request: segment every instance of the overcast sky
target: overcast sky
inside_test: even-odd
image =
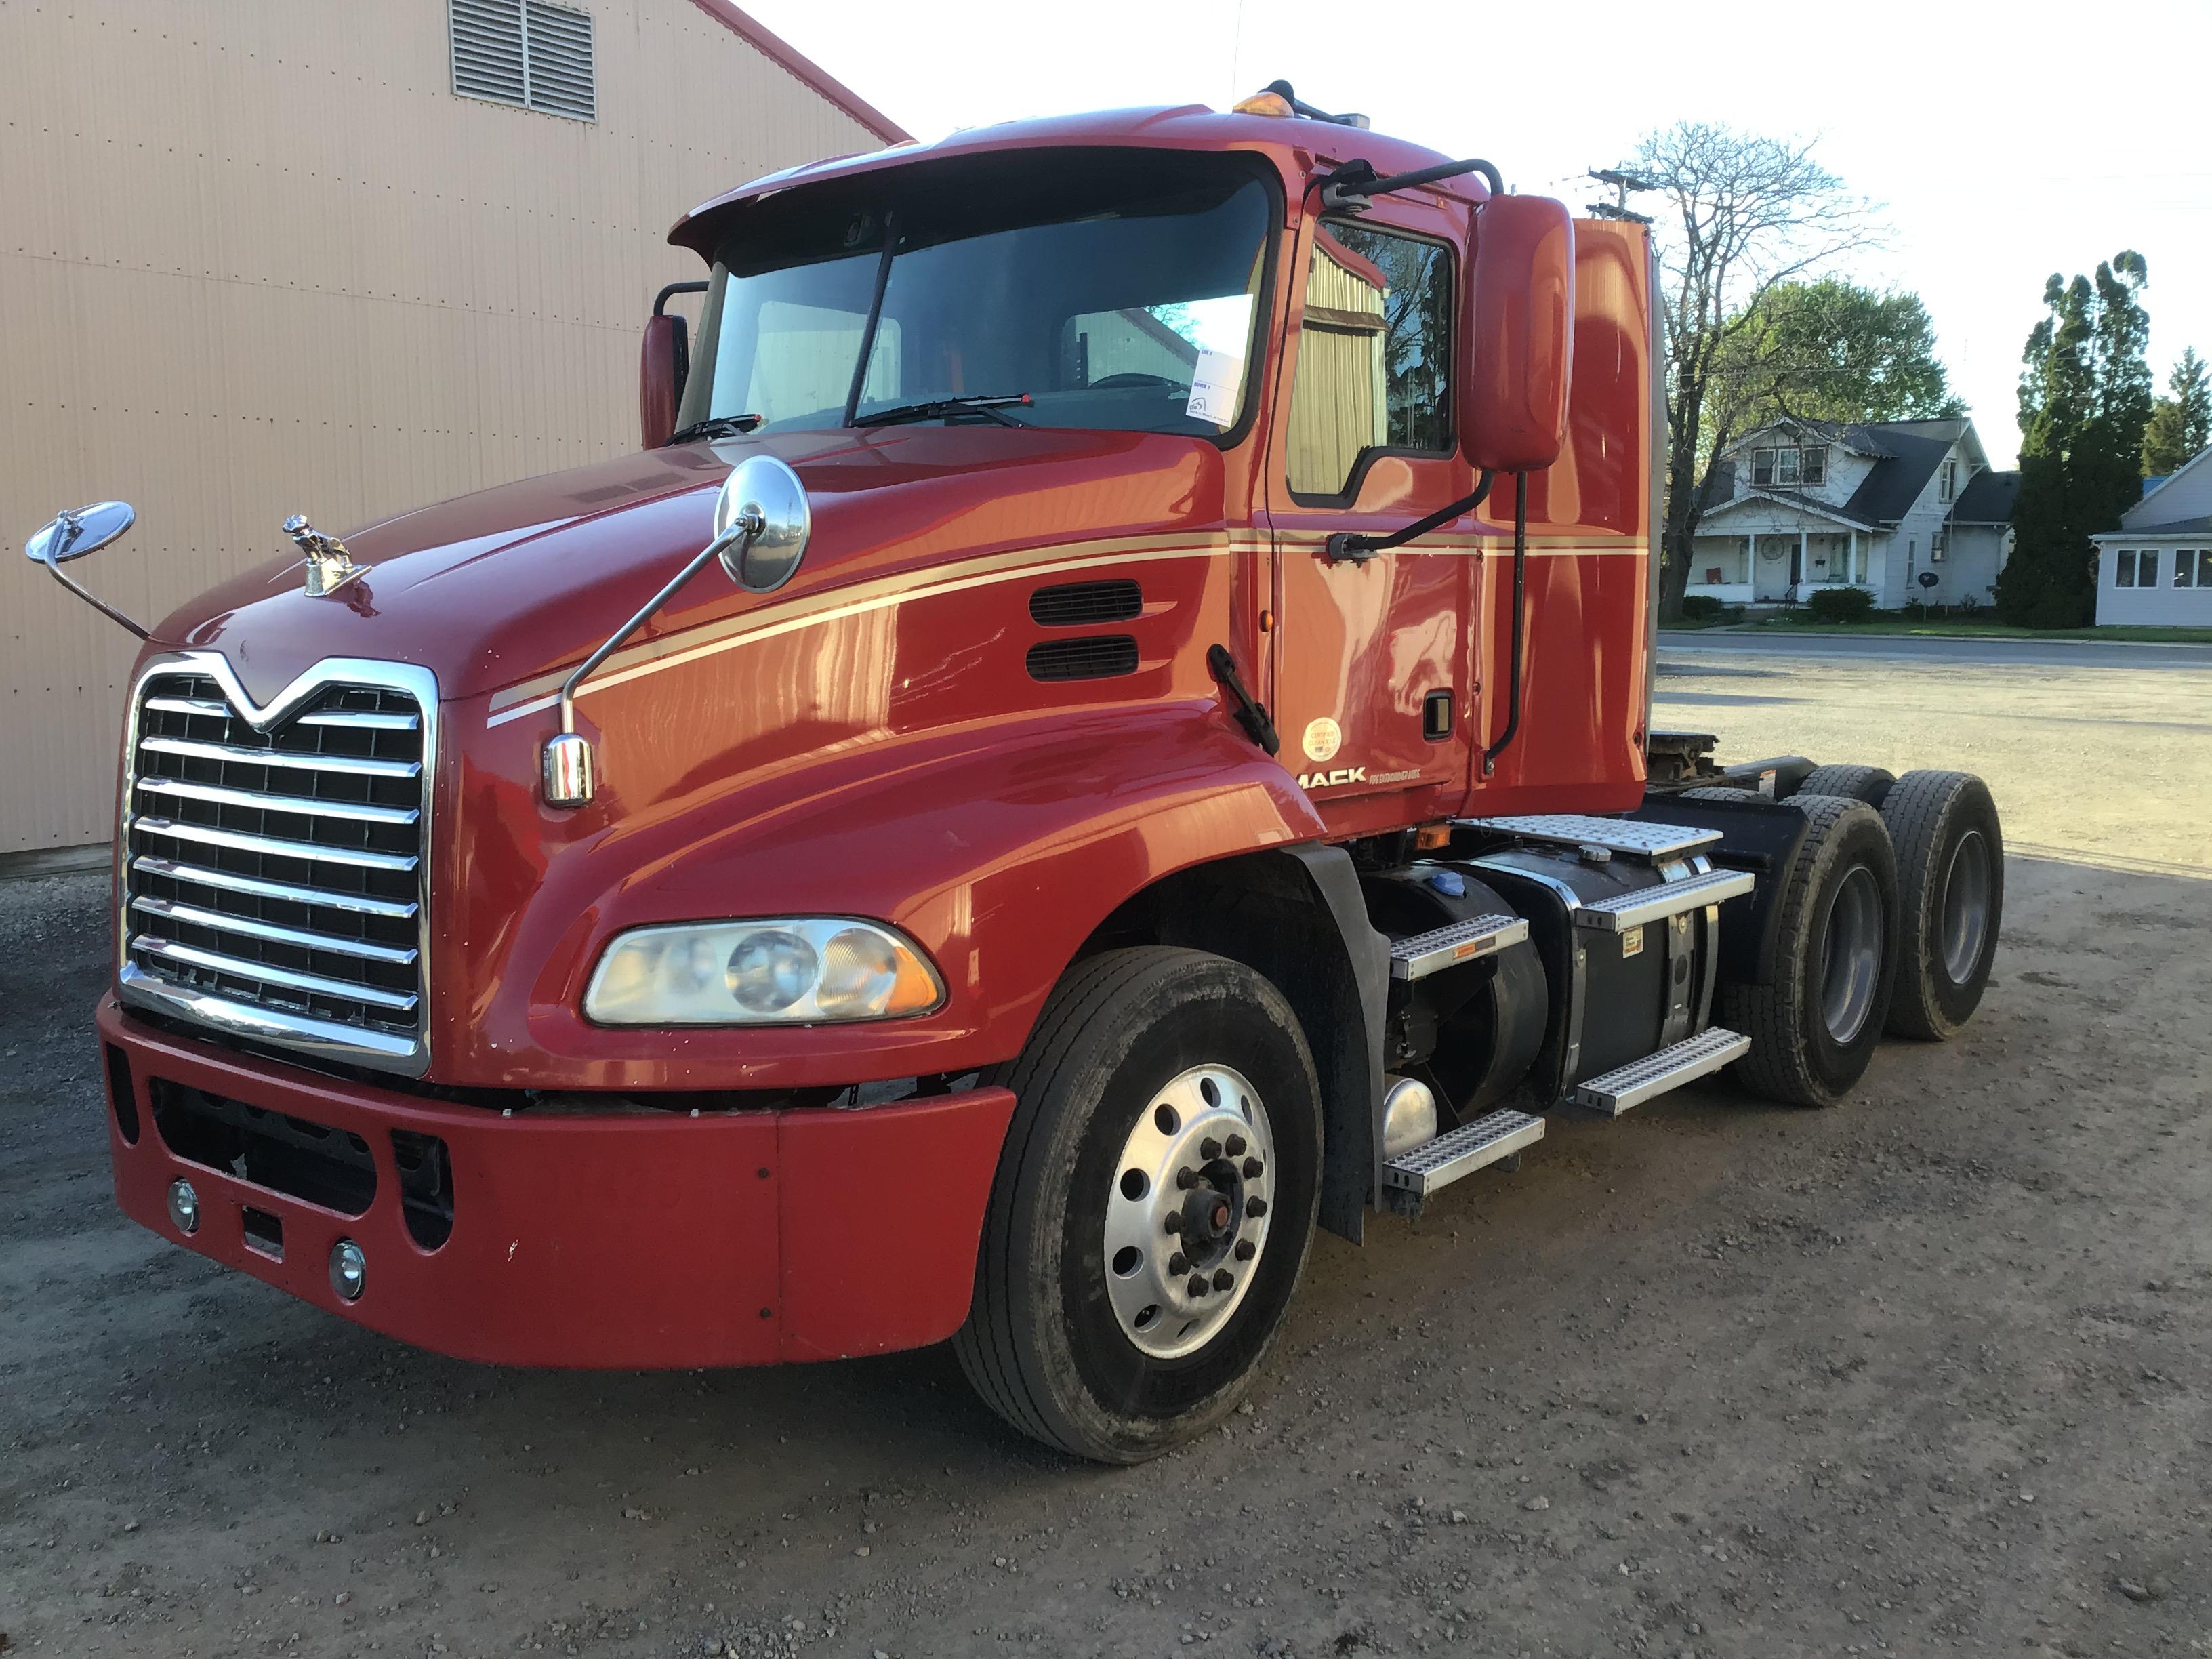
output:
[[[1626,4],[1343,4],[1334,0],[938,0],[840,8],[815,0],[742,0],[754,15],[921,138],[1018,117],[1115,106],[1201,102],[1219,108],[1279,76],[1320,106],[1369,112],[1376,127],[1453,155],[1488,156],[1515,188],[1589,200],[1583,169],[1619,161],[1644,131],[1684,118],[1716,120],[1766,135],[1813,138],[1824,165],[1885,209],[1888,241],[1847,268],[1858,281],[1917,291],[1936,321],[1942,358],[1997,465],[2013,464],[2019,355],[2051,271],[2086,272],[2124,246],[2148,258],[2152,367],[2159,385],[2185,344],[2212,354],[2212,0],[2135,0],[2109,6],[1934,0],[1922,6]]]

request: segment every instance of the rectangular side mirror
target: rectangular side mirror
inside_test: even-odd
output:
[[[1574,302],[1575,233],[1568,210],[1558,201],[1535,197],[1496,196],[1476,208],[1460,356],[1460,387],[1456,410],[1462,454],[1475,469],[1517,473],[1547,468],[1559,458],[1565,443]]]
[[[646,323],[641,349],[640,374],[641,447],[648,450],[665,446],[674,431],[689,362],[686,321],[681,315],[657,312]]]

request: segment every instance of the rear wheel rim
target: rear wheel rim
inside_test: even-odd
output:
[[[1940,901],[1941,954],[1946,975],[1954,986],[1966,985],[1978,963],[1988,933],[1991,880],[1990,857],[1987,841],[1978,830],[1969,830],[1960,839],[1948,862]]]
[[[1180,1359],[1204,1347],[1231,1321],[1264,1260],[1275,1184],[1275,1151],[1265,1105],[1249,1081],[1231,1067],[1209,1064],[1189,1068],[1153,1092],[1127,1139],[1111,1176],[1104,1223],[1103,1265],[1108,1297],[1123,1334],[1139,1351],[1154,1359]]]
[[[1872,872],[1864,865],[1853,866],[1832,897],[1824,922],[1820,990],[1822,1016],[1830,1038],[1841,1046],[1852,1042],[1866,1026],[1880,980],[1883,940],[1881,893]]]

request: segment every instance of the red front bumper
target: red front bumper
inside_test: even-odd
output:
[[[316,1074],[167,1035],[121,1010],[111,994],[96,1013],[101,1040],[128,1061],[128,1084],[110,1053],[109,1087],[128,1086],[131,1108],[109,1113],[118,1198],[125,1212],[155,1232],[373,1329],[459,1358],[521,1365],[677,1369],[845,1357],[922,1346],[951,1335],[969,1309],[980,1224],[1013,1100],[1000,1088],[854,1111],[502,1115]],[[150,1087],[158,1079],[362,1137],[376,1166],[375,1195],[353,1217],[176,1156],[156,1124]],[[453,1230],[434,1250],[418,1245],[403,1220],[392,1131],[439,1137],[452,1168]],[[341,1237],[360,1244],[368,1262],[364,1293],[349,1304],[331,1288],[328,1256]],[[189,1237],[169,1219],[167,1189],[182,1176],[198,1191],[202,1219]],[[281,1224],[281,1260],[245,1232],[246,1207]]]

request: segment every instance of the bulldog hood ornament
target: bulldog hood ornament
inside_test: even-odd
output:
[[[294,514],[283,522],[281,528],[307,556],[306,592],[312,596],[326,596],[368,568],[353,562],[342,540],[317,532],[304,515]]]

